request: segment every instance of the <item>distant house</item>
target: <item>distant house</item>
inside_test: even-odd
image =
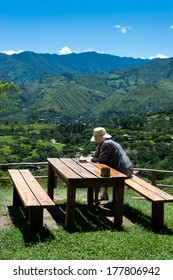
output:
[[[123,137],[127,138],[129,141],[132,137],[131,133],[126,133],[128,134],[124,134]]]
[[[45,118],[41,118],[37,120],[39,121],[37,122],[42,123],[46,123],[46,119]]]

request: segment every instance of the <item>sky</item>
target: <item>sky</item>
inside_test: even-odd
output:
[[[173,0],[156,1],[148,0],[143,1],[135,0],[86,0],[14,0],[7,0],[9,1],[0,0],[0,52],[8,54],[18,53],[22,51],[32,51],[38,53],[42,53],[61,54],[65,55],[73,52],[78,53],[89,51],[93,51],[115,55],[122,57],[136,57],[146,58],[163,57],[173,57]]]

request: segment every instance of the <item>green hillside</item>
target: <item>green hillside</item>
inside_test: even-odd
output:
[[[131,89],[127,94],[119,94],[115,93],[113,94],[103,102],[99,105],[97,107],[92,114],[92,118],[98,118],[102,119],[115,116],[132,115],[137,115],[149,113],[154,113],[173,109],[173,88],[171,88],[171,82],[167,82],[157,85],[150,85],[144,84]]]
[[[29,100],[27,106],[27,110],[37,113],[37,119],[40,115],[40,117],[46,117],[46,114],[53,112],[55,116],[61,118],[66,117],[74,119],[74,118],[78,119],[82,116],[89,112],[91,112],[96,105],[106,99],[106,94],[100,91],[92,90],[82,85],[77,84],[74,80],[69,80],[65,77],[61,76],[60,77],[48,78],[45,79],[40,82],[34,82],[27,85],[28,89],[32,92],[33,97]]]
[[[1,121],[14,120],[20,121],[25,120],[34,121],[40,118],[44,118],[48,121],[54,122],[61,121],[65,119],[87,122],[92,122],[98,120],[102,121],[116,116],[133,115],[139,115],[149,113],[155,113],[173,109],[173,58],[149,62],[143,66],[117,70],[109,73],[85,74],[65,74],[62,76],[47,77],[36,81],[31,81],[23,85],[15,85],[18,89],[18,97],[17,107],[1,112]],[[7,102],[15,102],[15,96],[12,89]]]

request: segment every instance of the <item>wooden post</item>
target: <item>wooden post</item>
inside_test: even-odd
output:
[[[157,177],[156,179],[157,175],[156,177],[156,171],[152,171],[152,182],[151,182],[153,186],[156,186],[156,181]]]

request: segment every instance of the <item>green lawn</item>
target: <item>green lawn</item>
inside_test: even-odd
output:
[[[12,186],[6,185],[0,187],[0,198],[1,202],[0,209],[0,253],[1,259],[8,260],[17,260],[22,259],[29,260],[50,260],[54,259],[65,260],[110,260],[141,260],[145,259],[152,260],[173,260],[173,204],[169,203],[165,206],[165,227],[159,231],[154,231],[151,226],[150,220],[151,214],[151,204],[146,200],[141,198],[129,189],[125,189],[124,223],[121,229],[114,229],[111,222],[105,216],[105,211],[111,217],[110,207],[110,203],[106,203],[103,211],[96,208],[89,212],[85,204],[86,194],[86,190],[77,190],[77,202],[75,216],[75,227],[70,231],[64,230],[64,217],[66,189],[65,185],[61,184],[60,188],[55,190],[55,201],[60,204],[60,208],[50,214],[45,222],[46,226],[37,233],[29,233],[25,210],[12,207]],[[42,182],[44,187],[47,182]],[[109,191],[111,197],[111,188]]]

